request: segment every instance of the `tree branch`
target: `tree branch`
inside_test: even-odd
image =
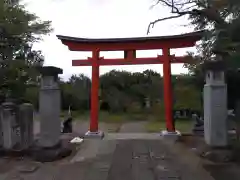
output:
[[[150,23],[149,23],[147,31],[147,35],[148,34],[150,33],[150,29],[154,27],[155,24],[161,21],[172,19],[181,17],[182,16],[186,14],[179,14],[179,15],[167,17],[159,19],[156,20]]]
[[[172,4],[171,4],[168,2],[164,0],[158,0],[157,4],[162,3],[172,8],[172,13],[177,13],[179,12],[179,10],[175,5],[174,7],[174,3],[173,0],[172,0]],[[174,11],[175,9],[175,12]]]
[[[174,0],[170,0],[173,2],[171,3],[167,0],[158,0],[156,4],[153,6],[155,6],[160,3],[162,3],[171,8],[172,8],[172,12],[171,13],[175,14],[179,14],[177,15],[158,19],[152,22],[148,25],[147,34],[151,33],[150,32],[150,28],[153,28],[155,24],[161,21],[177,18],[186,15],[191,15],[202,16],[206,18],[210,21],[214,22],[221,25],[226,25],[226,23],[224,19],[222,19],[218,11],[213,7],[206,8],[202,9],[194,9],[187,11],[186,10],[195,6],[197,6],[197,4],[189,7],[182,11],[180,11],[178,7],[177,8],[175,3],[174,5]],[[176,4],[179,5],[185,5],[194,3],[194,2],[190,0],[187,2],[183,2],[182,4],[178,3]]]

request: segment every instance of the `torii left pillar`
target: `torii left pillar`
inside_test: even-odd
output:
[[[99,108],[99,59],[100,51],[97,49],[92,51],[92,58],[88,59],[91,61],[92,61],[92,76],[91,95],[91,106],[90,121],[90,125],[89,130],[85,135],[85,137],[102,138],[104,137],[104,133],[98,129]]]
[[[180,132],[175,130],[175,125],[173,115],[173,101],[171,76],[171,62],[170,49],[166,47],[162,49],[163,53],[164,60],[163,67],[163,71],[164,89],[164,100],[165,110],[166,126],[166,130],[162,131],[161,134],[164,137],[169,137],[174,140],[180,136]]]

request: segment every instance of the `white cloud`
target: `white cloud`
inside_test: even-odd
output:
[[[71,67],[71,60],[75,58],[83,59],[92,54],[88,53],[75,53],[68,51],[67,47],[61,44],[61,42],[56,38],[56,34],[80,37],[95,38],[146,36],[147,27],[150,22],[160,17],[164,17],[169,15],[169,8],[158,6],[150,10],[150,8],[154,1],[152,0],[25,0],[28,10],[36,13],[42,20],[51,20],[53,25],[54,31],[51,35],[44,38],[44,41],[35,45],[35,49],[42,49],[46,59],[45,64],[63,68],[64,72],[64,77],[66,78],[75,73],[83,73],[91,77],[91,67]],[[192,31],[192,29],[182,26],[188,24],[186,17],[158,23],[151,31],[151,36],[173,35]],[[132,71],[142,71],[150,68],[159,72],[162,73],[162,65],[146,65],[144,66],[116,66],[101,67],[101,74],[113,69]],[[181,64],[172,66],[172,73],[179,73],[186,72],[186,69],[183,69]],[[137,53],[143,56],[156,56],[159,51],[146,51]],[[122,53],[114,52],[101,53],[106,57],[112,57],[121,56]],[[187,49],[182,49],[178,50],[172,50],[172,53],[176,53],[177,55],[181,55],[185,53]]]

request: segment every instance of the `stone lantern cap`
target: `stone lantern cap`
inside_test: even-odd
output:
[[[205,72],[208,71],[216,71],[214,72],[219,71],[224,71],[226,68],[226,63],[223,61],[208,61],[204,63],[203,68]]]
[[[60,68],[59,68],[52,66],[45,66],[40,68],[39,67],[39,72],[44,76],[57,76],[59,74],[63,74],[63,70]]]

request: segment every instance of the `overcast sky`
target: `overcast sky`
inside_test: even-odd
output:
[[[62,35],[79,37],[92,38],[140,37],[147,36],[146,32],[147,32],[148,23],[158,18],[168,16],[170,11],[167,7],[157,6],[151,10],[151,6],[154,4],[155,0],[25,0],[28,10],[34,12],[43,20],[51,20],[54,31],[50,36],[44,37],[44,41],[35,45],[34,48],[42,50],[45,57],[45,65],[51,65],[63,68],[64,72],[62,76],[65,80],[72,74],[83,73],[91,78],[91,67],[71,67],[71,60],[76,58],[81,59],[87,58],[92,53],[84,52],[70,52],[67,47],[61,44],[61,41],[56,38],[56,35]],[[182,18],[160,22],[153,28],[148,36],[157,36],[172,35],[190,32],[194,29],[185,26],[188,22],[186,17]],[[148,69],[152,69],[162,74],[162,65],[143,65],[139,66],[107,66],[101,67],[100,72],[102,74],[107,72],[113,69],[130,71],[135,72],[140,72]],[[161,54],[161,50],[159,51],[141,51],[137,52],[137,56],[142,57],[156,56],[157,54]],[[108,58],[123,57],[123,52],[104,52],[100,55]],[[182,68],[182,64],[172,65],[172,74],[188,72]],[[194,48],[175,50],[170,51],[172,54],[181,55],[186,54],[187,49],[193,52]]]

